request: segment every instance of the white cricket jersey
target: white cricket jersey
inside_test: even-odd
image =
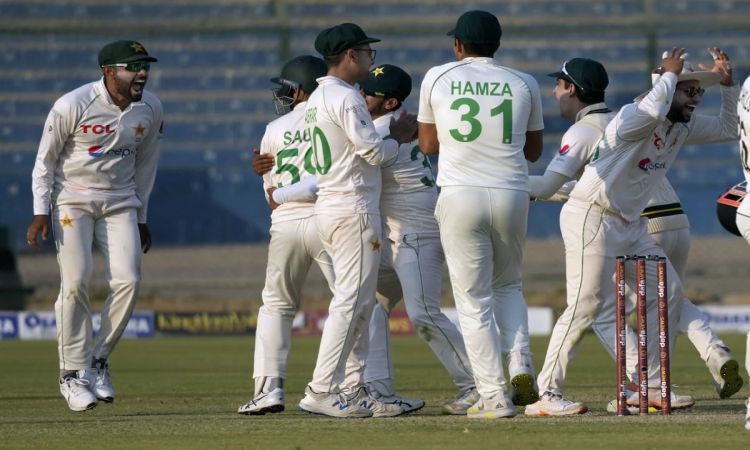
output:
[[[565,133],[562,138],[560,149],[550,162],[546,169],[577,180],[583,172],[585,165],[589,163],[594,153],[607,125],[616,115],[602,102],[584,107],[576,116],[576,122]]]
[[[408,234],[416,234],[434,236],[439,236],[439,229],[434,213],[438,194],[429,160],[419,149],[418,141],[400,145],[396,161],[381,169],[382,179],[382,189],[380,203],[380,211],[384,226],[384,235],[395,242],[399,242],[402,236]],[[389,135],[389,126],[394,113],[389,113],[374,120],[375,127],[381,136]]]
[[[159,141],[163,125],[163,109],[159,99],[148,91],[144,91],[141,101],[132,103],[123,111],[113,102],[104,84],[104,79],[81,86],[56,100],[46,120],[32,175],[32,186],[35,216],[49,214],[50,204],[55,203],[61,205],[90,198],[119,199],[136,196],[141,205],[138,209],[138,223],[146,223],[148,200],[154,183],[159,154]]]
[[[739,118],[740,148],[743,169],[746,180],[750,184],[750,75],[743,83],[738,103],[737,110]]]
[[[670,72],[661,77],[642,101],[624,106],[607,127],[591,163],[587,165],[582,176],[570,195],[571,199],[597,205],[629,221],[638,220],[653,192],[654,187],[662,182],[667,170],[683,144],[716,142],[737,139],[737,111],[736,107],[739,86],[721,87],[722,107],[719,116],[710,116],[694,113],[688,123],[672,123],[666,117],[670,107],[678,77]]]
[[[317,79],[319,86],[309,97],[305,111],[305,124],[309,130],[313,152],[312,161],[317,173],[318,199],[315,205],[315,213],[336,214],[369,213],[378,215],[381,186],[380,166],[392,162],[397,155],[398,143],[392,139],[383,140],[376,131],[363,97],[355,88],[339,78],[328,76]]]
[[[543,130],[542,104],[538,84],[531,75],[499,65],[492,57],[470,57],[457,62],[453,62],[431,68],[424,77],[421,87],[418,122],[435,124],[440,145],[437,184],[441,186],[471,186],[510,189],[528,191],[528,168],[523,151],[527,131]]]
[[[269,123],[260,144],[260,152],[273,155],[275,161],[274,168],[262,176],[264,193],[269,186],[279,188],[300,182],[302,180],[315,174],[315,170],[310,142],[310,134],[304,123],[304,118],[306,102],[301,102],[295,106],[293,110]],[[293,201],[282,204],[273,211],[271,215],[272,223],[307,218],[312,216],[314,212],[314,202],[305,202]]]

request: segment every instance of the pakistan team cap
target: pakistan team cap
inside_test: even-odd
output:
[[[463,42],[467,42],[481,44],[489,44],[496,43],[500,40],[502,33],[500,23],[495,15],[486,11],[478,10],[473,10],[464,13],[459,17],[455,26],[447,35],[457,37]]]
[[[387,98],[395,98],[402,102],[408,97],[412,89],[412,80],[409,74],[402,69],[396,66],[388,64],[383,64],[370,71],[367,78],[359,83],[361,88],[369,95]]]
[[[380,39],[369,37],[364,32],[358,25],[351,23],[344,23],[326,29],[320,32],[315,41],[315,48],[322,56],[333,56],[358,45],[379,42]]]
[[[585,93],[603,93],[608,85],[609,82],[608,75],[603,65],[597,61],[585,58],[574,58],[564,62],[560,70],[556,72],[550,73],[547,75],[554,78],[560,78],[572,83]]]
[[[120,40],[106,44],[100,51],[98,55],[98,60],[99,66],[103,66],[120,63],[143,62],[157,62],[157,59],[148,55],[148,53],[143,45],[136,41],[128,40]]]
[[[271,82],[284,85],[282,79],[296,83],[307,93],[312,93],[318,85],[316,79],[326,75],[327,71],[326,63],[318,57],[307,55],[295,57],[286,63],[283,67],[279,77],[270,78]]]

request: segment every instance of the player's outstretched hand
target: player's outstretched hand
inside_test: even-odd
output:
[[[732,67],[730,59],[726,53],[718,47],[709,47],[707,50],[712,56],[714,63],[713,67],[709,67],[703,64],[699,64],[699,69],[709,71],[720,73],[721,79],[720,83],[725,86],[733,86]]]
[[[274,164],[274,157],[270,154],[266,153],[261,155],[258,148],[253,148],[254,157],[252,163],[253,169],[258,176],[261,176],[268,172],[273,168]]]
[[[416,138],[418,130],[417,125],[416,115],[408,113],[403,110],[398,119],[392,118],[390,126],[390,135],[400,144],[411,142]]]
[[[684,64],[685,52],[684,48],[676,49],[678,48],[674,47],[670,50],[666,51],[661,62],[660,66],[663,70],[662,69],[662,73],[671,72],[678,76],[682,72]]]
[[[139,223],[138,228],[142,250],[144,254],[148,252],[152,244],[152,240],[149,228],[148,228],[147,224],[143,223]]]
[[[28,226],[26,236],[28,245],[41,251],[41,244],[38,240],[38,235],[41,233],[42,240],[47,240],[50,228],[49,215],[35,215],[30,225]]]

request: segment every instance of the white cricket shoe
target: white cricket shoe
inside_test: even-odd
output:
[[[518,406],[525,406],[537,402],[539,399],[538,389],[536,387],[533,375],[526,373],[521,373],[511,378],[510,383],[512,387],[512,403]]]
[[[581,402],[576,402],[566,399],[561,394],[557,394],[547,391],[542,394],[537,402],[526,406],[525,411],[525,415],[530,416],[564,416],[584,414],[588,411],[587,406]]]
[[[539,400],[539,394],[534,375],[534,369],[530,357],[509,357],[508,366],[508,372],[510,380],[511,390],[511,399],[516,406],[526,406]]]
[[[263,415],[267,413],[278,413],[284,411],[284,391],[280,388],[276,388],[267,393],[262,393],[238,408],[238,413],[248,415]]]
[[[480,400],[480,396],[476,388],[472,387],[459,393],[454,400],[443,404],[441,410],[442,414],[451,415],[466,415],[468,409]]]
[[[324,415],[339,418],[363,418],[372,417],[373,413],[369,408],[358,405],[349,399],[344,394],[338,393],[315,393],[308,385],[303,396],[298,405],[301,410],[311,413]]]
[[[99,402],[96,397],[89,389],[89,382],[84,376],[84,371],[80,370],[73,376],[69,376],[63,379],[59,380],[59,388],[62,395],[67,402],[70,409],[74,411],[84,411],[95,408]]]
[[[481,397],[479,401],[469,408],[466,413],[468,418],[482,419],[510,418],[516,416],[516,409],[512,402],[505,396],[501,394],[496,394],[495,396],[486,399]]]
[[[109,371],[109,365],[105,363],[105,364],[98,367],[89,368],[84,370],[84,378],[88,381],[90,390],[98,399],[107,403],[112,403],[115,399],[115,392],[111,382]]]
[[[744,382],[740,374],[738,361],[733,358],[728,348],[721,346],[713,346],[710,351],[706,363],[712,376],[715,388],[717,393],[721,399],[729,398],[740,390]]]
[[[373,386],[367,385],[371,396],[377,400],[385,404],[392,404],[401,407],[404,411],[404,413],[408,413],[416,411],[424,407],[426,403],[422,400],[418,399],[406,399],[396,394],[392,395],[384,395]]]
[[[695,401],[692,396],[678,394],[673,390],[671,390],[671,409],[676,410],[691,407],[694,405]],[[653,407],[657,410],[661,410],[661,390],[657,388],[653,389],[649,387],[648,394],[648,404],[649,408]],[[628,386],[626,390],[627,400],[626,399],[628,405],[638,407],[639,405],[639,393],[637,389],[637,386],[631,383]]]
[[[347,396],[348,400],[362,408],[366,408],[372,412],[372,417],[393,417],[401,415],[406,412],[404,408],[398,404],[394,403],[385,403],[371,395],[366,386],[362,386],[355,391]]]

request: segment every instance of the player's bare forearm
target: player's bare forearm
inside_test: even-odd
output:
[[[418,124],[419,128],[418,136],[419,140],[419,146],[422,152],[427,155],[439,153],[439,143],[437,135],[437,130],[435,124],[419,122]]]

